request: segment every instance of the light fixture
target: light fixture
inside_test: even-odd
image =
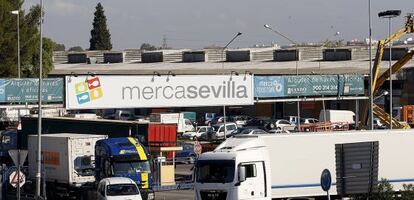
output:
[[[244,74],[244,80],[248,79],[247,78],[247,75],[250,75],[251,77],[252,73],[253,72],[246,70]]]
[[[96,73],[94,72],[87,72],[87,76],[88,75],[92,77],[95,77]]]
[[[161,75],[159,72],[155,71],[154,70],[153,75],[151,81],[152,82],[154,82],[155,78],[155,76],[156,76],[160,77]]]
[[[231,71],[230,78],[230,82],[232,79],[233,74],[237,76],[239,76],[239,73],[235,71]]]
[[[85,82],[89,82],[88,81],[89,76],[94,77],[95,77],[96,73],[94,72],[89,72],[88,70],[87,75],[85,81]]]
[[[166,81],[168,82],[170,80],[169,76],[170,78],[170,75],[174,77],[177,75],[171,71],[168,71],[167,77]]]
[[[153,76],[157,75],[158,76],[160,77],[161,75],[159,72],[155,71],[153,72]]]
[[[70,75],[75,77],[79,77],[78,76],[75,72],[71,72]]]

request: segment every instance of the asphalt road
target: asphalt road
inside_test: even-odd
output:
[[[194,200],[194,191],[192,190],[172,190],[174,191],[156,192],[155,195],[155,199],[158,200]]]
[[[155,199],[158,200],[193,200],[194,198],[194,190],[171,190],[173,191],[169,191],[157,192],[155,194]],[[180,180],[191,178],[193,164],[177,164],[176,167],[176,179],[182,179]]]

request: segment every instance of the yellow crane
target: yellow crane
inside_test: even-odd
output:
[[[379,76],[381,63],[384,51],[385,46],[390,43],[398,39],[407,34],[414,33],[413,15],[409,13],[406,17],[406,21],[405,26],[390,36],[382,40],[378,41],[378,44],[373,68],[371,73],[373,81],[371,88],[372,97],[379,89],[389,77],[390,75],[389,69],[384,72]],[[373,114],[383,123],[394,128],[407,129],[411,126],[400,123],[396,119],[392,119],[392,124],[390,124],[390,115],[377,105],[373,104]],[[393,74],[399,71],[405,64],[411,60],[414,55],[414,50],[407,53],[400,59],[392,65],[391,69]],[[363,124],[367,124],[368,116],[368,110],[369,106],[364,106],[365,111],[362,116]]]

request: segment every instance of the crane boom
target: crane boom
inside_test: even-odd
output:
[[[379,76],[381,64],[385,46],[390,43],[397,40],[403,36],[407,34],[414,33],[414,26],[412,13],[406,16],[406,21],[405,26],[390,36],[378,42],[377,50],[373,68],[371,74],[373,82],[371,86],[371,91],[372,97],[390,76],[389,69],[384,72]],[[389,114],[385,112],[382,108],[374,104],[372,109],[375,116],[383,123],[396,128],[408,128],[410,127],[400,123],[399,124],[398,120],[393,119],[391,124],[389,120],[390,119]],[[392,73],[393,74],[399,71],[405,64],[411,60],[414,55],[414,51],[409,51],[391,67]],[[363,106],[364,110],[362,118],[363,124],[367,124],[368,116],[368,110],[369,106]]]

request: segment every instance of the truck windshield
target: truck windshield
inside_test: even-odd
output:
[[[233,182],[234,177],[235,173],[235,162],[232,160],[201,160],[197,161],[197,182],[204,183],[228,183]]]
[[[139,193],[139,191],[136,185],[132,184],[114,184],[112,185],[108,185],[107,188],[107,196],[115,196],[132,195],[138,195]]]
[[[113,165],[113,169],[115,174],[135,173],[140,172],[150,172],[150,166],[149,161],[130,161],[126,162],[114,162]]]

